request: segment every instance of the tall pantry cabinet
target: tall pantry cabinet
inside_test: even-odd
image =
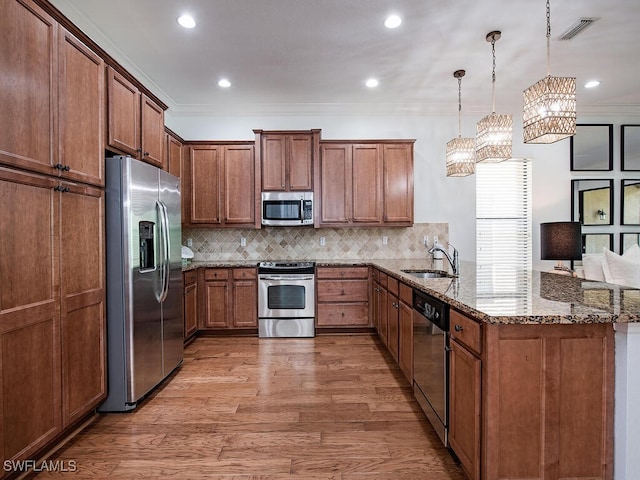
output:
[[[105,374],[104,177],[104,147],[105,67],[103,61],[31,0],[5,0],[0,3],[0,27],[3,37],[0,48],[0,203],[3,207],[0,213],[0,450],[2,461],[31,458],[66,429],[83,418],[106,396]]]

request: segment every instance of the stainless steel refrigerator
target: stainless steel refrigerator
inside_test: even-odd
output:
[[[170,374],[183,361],[183,325],[181,255],[180,179],[148,164],[129,157],[106,158],[106,211],[108,396],[98,411],[126,411],[134,409],[138,401]]]

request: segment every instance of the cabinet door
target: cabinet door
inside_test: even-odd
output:
[[[399,365],[411,385],[413,382],[413,311],[412,306],[401,301],[399,311]]]
[[[379,323],[379,329],[378,333],[384,345],[388,347],[388,310],[389,296],[387,290],[381,286],[380,292]]]
[[[125,78],[110,67],[107,72],[108,98],[108,145],[121,152],[140,158],[141,149],[140,144],[140,94],[137,88]]]
[[[164,148],[164,110],[144,94],[141,94],[141,145],[142,153],[140,158],[144,161],[160,168],[165,169]]]
[[[352,218],[354,223],[380,224],[382,220],[382,164],[379,145],[362,144],[353,146],[352,176],[353,181],[352,186],[353,207],[352,208]]]
[[[323,145],[321,149],[321,209],[320,224],[348,224],[351,219],[352,206],[351,201],[352,192],[351,188],[352,162],[352,152],[351,145]]]
[[[228,281],[206,281],[204,294],[205,298],[205,311],[203,328],[227,328],[229,325],[229,307],[230,303]]]
[[[399,305],[397,297],[389,292],[387,304],[387,320],[388,324],[387,331],[387,347],[396,362],[398,362],[399,336]]]
[[[104,172],[105,70],[103,60],[90,50],[70,33],[60,27],[59,68],[60,87],[59,92],[59,149],[58,162],[64,169],[61,174],[66,178],[100,186],[104,186]]]
[[[233,327],[240,328],[258,328],[257,317],[257,281],[253,280],[234,280],[233,287]]]
[[[373,302],[371,310],[372,314],[372,320],[373,326],[379,335],[380,323],[380,318],[381,288],[378,282],[374,282],[372,289],[372,300]]]
[[[480,448],[481,394],[481,360],[476,357],[455,341],[450,341],[450,398],[449,441],[452,448],[460,460],[462,466],[471,480],[480,479]]]
[[[61,430],[61,385],[59,305],[60,284],[59,265],[59,224],[57,219],[59,208],[59,194],[52,189],[58,183],[55,179],[15,171],[0,167],[0,200],[3,210],[0,220],[0,361],[0,404],[2,408],[0,435],[0,451],[3,460],[14,458],[19,454],[25,458],[52,439]],[[2,2],[3,6],[15,2]]]
[[[222,186],[221,177],[221,167],[223,147],[213,146],[192,146],[190,154],[190,189],[191,193],[190,224],[221,224],[221,190]]]
[[[104,194],[102,190],[64,183],[62,187],[70,189],[60,194],[61,241],[60,246],[62,360],[63,410],[63,425],[67,426],[87,413],[106,397],[105,309],[104,232]]]
[[[384,200],[384,221],[388,223],[412,225],[413,221],[413,201],[414,197],[413,186],[413,150],[411,145],[401,144],[385,144],[383,148]]]
[[[262,191],[286,191],[286,138],[284,135],[270,134],[263,135],[262,168]]]
[[[235,225],[253,225],[255,221],[254,156],[254,146],[226,146],[224,150],[224,208],[225,212],[224,223]]]
[[[288,182],[288,189],[291,191],[309,191],[313,189],[312,165],[312,154],[313,148],[312,135],[292,135],[288,137],[288,153],[287,160]]]
[[[166,134],[166,144],[167,150],[166,155],[167,171],[173,175],[180,178],[182,175],[182,157],[183,147],[182,143],[171,135]]]
[[[0,44],[0,92],[0,162],[6,164],[50,174],[56,172],[53,167],[57,162],[57,150],[51,147],[56,143],[54,114],[57,103],[57,77],[54,73],[55,58],[57,50],[57,26],[54,20],[32,2],[20,2],[13,0],[2,0],[0,4],[0,30],[2,37]]]
[[[184,289],[184,338],[186,339],[195,333],[198,327],[197,306],[197,283],[195,270],[192,272],[186,272],[184,275],[184,280],[185,284]]]

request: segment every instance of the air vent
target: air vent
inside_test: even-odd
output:
[[[559,40],[568,40],[572,39],[582,32],[601,17],[582,17],[568,28],[566,31],[559,36]]]

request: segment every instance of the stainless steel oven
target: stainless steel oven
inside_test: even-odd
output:
[[[259,337],[313,337],[315,333],[315,264],[311,262],[261,262],[258,267],[258,309]]]
[[[449,306],[442,302],[420,291],[414,289],[413,296],[414,313],[413,318],[414,358],[414,396],[445,446],[448,446],[449,392],[448,384],[449,366],[448,345]]]

